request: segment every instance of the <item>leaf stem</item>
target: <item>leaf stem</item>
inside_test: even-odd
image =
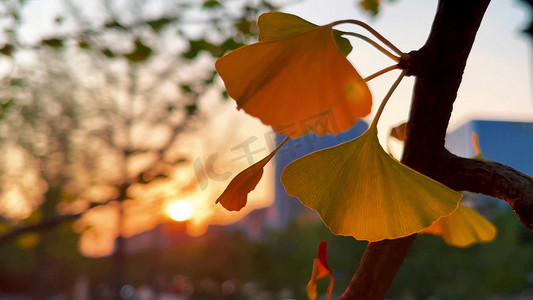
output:
[[[266,162],[267,162],[272,159],[272,158],[284,144],[290,140],[290,138],[288,135],[271,153],[261,160],[266,160]]]
[[[377,128],[377,124],[379,119],[381,116],[385,106],[402,79],[406,74],[408,70],[403,70],[399,76],[393,84],[386,95],[385,96],[372,122],[372,123],[369,128]]]
[[[392,65],[390,66],[385,68],[373,74],[368,76],[363,79],[366,83],[367,82],[373,79],[390,71],[397,69],[400,66],[396,65]]]
[[[362,21],[350,19],[345,19],[347,20],[341,20],[333,22],[327,25],[332,27],[341,24],[345,24],[347,23],[356,25],[364,28],[392,50],[398,54],[402,58],[406,58],[408,54],[405,54],[400,50],[393,44],[370,26]]]
[[[288,136],[285,137],[285,138],[277,147],[273,152],[274,154],[291,138]]]
[[[383,47],[373,40],[368,37],[361,34],[356,33],[352,32],[344,32],[343,30],[342,35],[347,35],[355,37],[361,39],[375,47],[378,50],[389,57],[390,58],[395,61],[398,62],[400,61],[400,57],[397,56],[392,53]]]

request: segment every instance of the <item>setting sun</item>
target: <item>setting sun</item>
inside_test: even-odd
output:
[[[171,218],[177,221],[184,221],[188,219],[191,215],[193,210],[191,204],[187,201],[186,201],[180,200],[182,201],[177,201],[173,202],[167,207],[166,212]]]

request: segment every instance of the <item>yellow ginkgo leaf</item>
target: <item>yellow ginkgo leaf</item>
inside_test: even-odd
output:
[[[417,232],[427,227],[440,218],[451,214],[458,206],[462,195],[400,163],[384,152],[379,143],[375,126],[371,126],[361,137],[334,147],[312,153],[289,164],[282,173],[281,179],[288,194],[296,197],[305,205],[317,211],[328,228],[335,234],[352,236],[361,240],[375,241],[403,237]]]
[[[266,157],[242,171],[233,178],[224,191],[218,198],[215,203],[220,203],[223,207],[229,211],[238,211],[246,205],[248,193],[255,189],[263,174],[263,169],[266,165],[274,156],[277,152],[288,140],[287,137],[279,146]]]
[[[429,227],[422,230],[420,233],[428,233],[441,236],[446,243],[452,246],[459,247],[467,247],[475,243],[488,242],[492,241],[496,235],[496,227],[484,217],[473,209],[460,205],[459,208],[450,215],[442,218]]]
[[[313,132],[319,135],[340,133],[352,127],[357,120],[369,114],[372,103],[370,91],[364,81],[340,50],[335,39],[335,32],[331,26],[317,26],[292,15],[278,13],[262,17],[259,25],[271,24],[272,19],[287,19],[281,25],[262,31],[263,41],[237,49],[217,60],[215,66],[225,85],[229,96],[237,101],[238,108],[260,119],[264,124],[272,126],[275,131],[294,138]]]

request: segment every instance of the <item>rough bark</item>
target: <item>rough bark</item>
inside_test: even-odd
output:
[[[471,192],[480,193],[502,199],[511,205],[523,224],[531,230],[533,230],[533,178],[510,167],[493,161],[483,161],[458,157],[448,152],[448,156],[442,160],[440,165],[437,170],[439,175],[437,179],[447,183],[448,186],[459,191],[466,190]]]
[[[410,59],[401,62],[402,68],[407,69],[409,75],[416,76],[412,105],[407,128],[407,138],[402,162],[414,169],[453,188],[455,181],[455,173],[460,173],[461,160],[452,159],[444,147],[446,131],[466,62],[482,19],[490,0],[440,0],[430,35],[426,43],[421,49],[410,53]],[[345,292],[340,299],[383,299],[415,237],[414,235],[402,239],[388,240],[369,244],[361,260],[360,265]],[[462,182],[461,189],[487,193],[476,183],[477,179],[472,175],[464,175],[469,172],[462,170],[463,177],[469,177],[469,181]],[[503,184],[499,184],[504,190],[490,192],[501,196],[510,190]],[[523,199],[516,199],[516,193],[510,197],[514,203],[522,203]],[[506,174],[498,174],[504,178]],[[492,185],[488,182],[485,186]]]

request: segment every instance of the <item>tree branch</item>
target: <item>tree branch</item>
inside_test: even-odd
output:
[[[92,203],[90,207],[83,211],[78,213],[69,214],[61,215],[55,215],[47,218],[39,222],[39,223],[16,227],[13,229],[3,234],[0,234],[0,246],[7,243],[13,239],[25,233],[43,231],[51,229],[65,222],[76,220],[95,207],[105,205],[116,200],[114,199],[99,203]]]
[[[81,213],[64,215],[57,215],[44,220],[36,224],[34,224],[18,227],[4,234],[0,235],[0,246],[23,234],[30,232],[43,231],[54,227],[68,221],[74,220],[80,217],[84,212]]]
[[[466,62],[482,19],[490,0],[463,1],[459,0],[440,0],[430,35],[426,43],[420,50],[410,53],[410,59],[401,61],[400,66],[408,70],[408,74],[416,76],[412,107],[407,127],[407,135],[402,162],[412,168],[432,178],[439,180],[436,166],[440,165],[443,154],[447,152],[444,147],[444,138]],[[405,238],[376,242],[368,245],[358,268],[345,292],[340,299],[363,299],[368,300],[383,299],[415,236],[413,235]],[[442,184],[449,185],[449,183],[441,180]]]
[[[463,191],[468,191],[492,196],[503,200],[507,202],[511,205],[523,224],[533,231],[533,178],[510,167],[496,162],[462,158],[448,153],[448,157],[442,160],[438,169],[439,179],[446,182],[448,186],[456,190]]]

